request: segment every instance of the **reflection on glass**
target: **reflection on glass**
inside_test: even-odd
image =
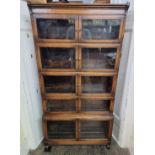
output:
[[[75,20],[73,19],[37,19],[37,23],[39,38],[46,39],[71,39],[69,40],[75,39]]]
[[[94,139],[98,138],[100,139],[107,138],[108,132],[108,126],[109,122],[97,121],[81,121],[80,128],[81,126],[81,133],[80,135],[81,139]]]
[[[82,93],[109,93],[111,92],[112,84],[112,77],[92,77],[84,76],[86,77],[82,77]]]
[[[118,39],[119,35],[120,21],[121,20],[112,19],[114,20],[97,19],[91,20],[93,19],[83,19],[82,22],[82,39],[86,39],[86,40],[90,39],[95,40],[107,40]]]
[[[82,100],[81,103],[81,111],[109,111],[110,101],[108,100]]]
[[[42,64],[43,68],[51,68],[56,69],[63,68],[68,69],[75,68],[75,49],[73,48],[41,48],[41,56]]]
[[[114,48],[83,48],[82,51],[82,68],[85,69],[113,69],[115,64],[116,53],[116,49]]]
[[[49,93],[75,93],[75,77],[73,76],[45,76],[44,79],[46,92]]]
[[[76,111],[76,107],[75,100],[48,100],[47,103],[47,111],[50,112],[56,112],[71,111]]]
[[[61,121],[57,121],[51,122],[53,121],[48,121],[47,124],[48,138],[51,139],[74,139],[75,137],[75,122],[71,121],[64,121],[66,122]]]

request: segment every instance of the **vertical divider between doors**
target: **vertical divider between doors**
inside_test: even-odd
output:
[[[81,36],[81,30],[80,32],[81,28],[81,22],[80,24],[81,20],[81,18],[82,17],[78,16],[78,39],[77,54],[77,59],[78,63],[77,72],[77,101],[75,102],[77,102],[76,106],[77,104],[76,108],[76,112],[79,113],[81,112],[81,101],[80,97],[81,91],[81,77],[79,73],[81,69],[81,47],[80,49],[79,44]],[[80,140],[80,121],[78,118],[76,121],[76,140]]]
[[[78,36],[78,40],[80,43],[82,36],[82,20],[80,15],[78,18],[78,31],[79,29],[78,33],[79,31]]]
[[[79,56],[78,52],[79,53],[78,49],[79,51],[78,47],[77,45],[75,49],[76,49],[75,59],[75,63],[76,67],[75,70],[78,71],[79,67],[79,58],[78,54]]]
[[[78,46],[78,60],[79,64],[78,67],[78,71],[81,71],[82,65],[82,54],[81,56],[82,52],[81,50],[82,50],[80,46]]]
[[[77,141],[80,140],[80,120],[78,118],[76,121],[76,139]]]
[[[77,75],[77,86],[76,84],[77,90],[77,105],[76,109],[77,107],[76,112],[80,113],[78,112],[81,112],[81,101],[80,97],[81,91],[81,76],[79,71],[81,70],[81,56],[80,52],[81,54],[81,48],[80,50],[79,45],[77,49],[78,49],[78,67],[76,77]]]
[[[75,40],[79,40],[79,32],[78,34],[79,30],[79,17],[77,15],[75,18]]]
[[[77,108],[79,114],[81,111],[81,76],[82,75],[78,74],[78,110]],[[80,120],[77,120],[77,140],[80,140]]]

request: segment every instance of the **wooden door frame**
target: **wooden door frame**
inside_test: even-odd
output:
[[[101,15],[87,15],[79,16],[79,41],[85,43],[120,43],[123,39],[123,35],[125,24],[124,26],[125,22],[124,15],[103,15],[99,14]],[[82,19],[101,19],[105,20],[103,19],[107,20],[105,19],[109,20],[107,19],[116,20],[120,20],[119,36],[118,39],[104,40],[86,40],[82,39]]]
[[[33,23],[32,21],[33,25],[33,30],[35,34],[35,38],[36,42],[52,42],[59,43],[64,42],[69,43],[76,42],[78,39],[78,16],[76,15],[60,15],[44,14],[33,14],[32,17]],[[39,38],[39,35],[37,25],[37,19],[40,19],[38,18],[45,19],[67,19],[68,21],[68,18],[73,19],[75,19],[75,38],[74,40],[66,39],[43,39]]]
[[[54,43],[54,44],[49,42],[43,43],[45,42],[37,42],[36,45],[36,52],[37,58],[38,68],[40,72],[60,72],[58,71],[67,72],[76,72],[78,68],[79,59],[78,58],[78,47],[76,43]],[[75,50],[75,68],[71,69],[62,68],[60,69],[45,69],[41,66],[43,66],[41,60],[41,55],[40,57],[41,50],[39,49],[43,47],[48,48],[52,47],[50,48],[74,48]]]

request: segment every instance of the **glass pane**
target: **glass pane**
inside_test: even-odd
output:
[[[118,39],[119,35],[120,24],[120,20],[115,19],[111,20],[101,19],[85,19],[83,20],[82,21],[82,39],[84,39],[89,40],[87,39],[96,40],[107,40]]]
[[[37,23],[38,31],[39,38],[44,39],[71,39],[69,40],[75,39],[75,19],[37,19]]]
[[[75,100],[48,100],[47,103],[47,111],[50,112],[56,112],[71,111],[76,111],[76,104]]]
[[[51,122],[53,121],[49,121],[47,122],[48,138],[51,139],[74,139],[75,137],[75,122],[73,121],[57,121]]]
[[[80,123],[81,129],[81,139],[98,139],[96,138],[100,139],[107,138],[108,132],[108,126],[109,122],[97,121],[81,121],[81,125]]]
[[[46,68],[49,69],[60,69],[58,68],[70,69],[75,68],[75,49],[73,48],[42,48],[40,49],[41,51],[41,59],[43,68],[46,69]]]
[[[82,77],[82,93],[109,93],[111,92],[112,84],[112,77],[89,77],[85,76],[87,77]]]
[[[75,93],[75,77],[73,76],[45,76],[44,79],[46,92],[49,93]]]
[[[83,48],[82,51],[82,68],[85,69],[113,69],[115,64],[116,54],[117,49],[115,48]]]
[[[86,111],[109,111],[110,103],[110,101],[108,100],[82,100],[81,103],[81,111],[85,112]]]

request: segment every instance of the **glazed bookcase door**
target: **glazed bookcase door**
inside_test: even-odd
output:
[[[91,94],[94,95],[111,94],[112,92],[112,86],[113,80],[113,76],[105,76],[89,75],[91,76],[87,75],[82,75],[81,78],[81,94],[84,95],[90,95],[91,97]]]
[[[81,140],[90,139],[90,140],[93,139],[108,139],[109,125],[109,121],[89,121],[83,120],[85,121],[80,121],[80,138]]]
[[[80,40],[86,42],[118,42],[120,41],[122,36],[121,37],[123,26],[123,18],[119,17],[111,16],[112,17],[100,16],[83,16],[81,17],[80,18],[80,30],[79,28],[80,34]]]
[[[78,50],[75,44],[66,44],[60,43],[62,44],[56,43],[53,44],[49,43],[38,43],[37,46],[37,55],[39,70],[42,71],[76,71],[76,70],[78,67],[78,58],[77,53],[78,55]]]
[[[77,103],[76,99],[62,99],[58,98],[56,99],[49,99],[46,101],[45,102],[45,112],[52,113],[56,113],[63,112],[67,113],[68,112],[76,112],[76,103]]]
[[[105,112],[109,112],[110,110],[110,106],[111,100],[107,99],[98,99],[94,98],[94,99],[89,98],[87,99],[81,99],[81,112],[99,112],[97,113],[102,112],[100,113]]]
[[[76,130],[75,121],[47,121],[46,125],[47,133],[47,139],[52,140],[70,139],[75,139],[76,135]]]
[[[85,71],[104,71],[102,72],[107,71],[113,72],[117,69],[119,57],[120,57],[120,52],[119,45],[115,44],[84,44],[80,46],[79,54],[80,66],[80,70]]]
[[[39,40],[46,41],[66,42],[73,42],[76,40],[77,40],[78,35],[77,32],[78,24],[78,20],[77,16],[73,16],[57,15],[38,15],[39,14],[35,15],[34,14],[35,22],[36,36]]]
[[[66,75],[62,72],[53,72],[47,73],[49,72],[43,72],[41,76],[42,90],[42,94],[48,99],[54,98],[58,99],[62,98],[64,99],[68,99],[75,98],[76,96],[77,91],[76,84],[77,78],[75,73],[66,73]]]

